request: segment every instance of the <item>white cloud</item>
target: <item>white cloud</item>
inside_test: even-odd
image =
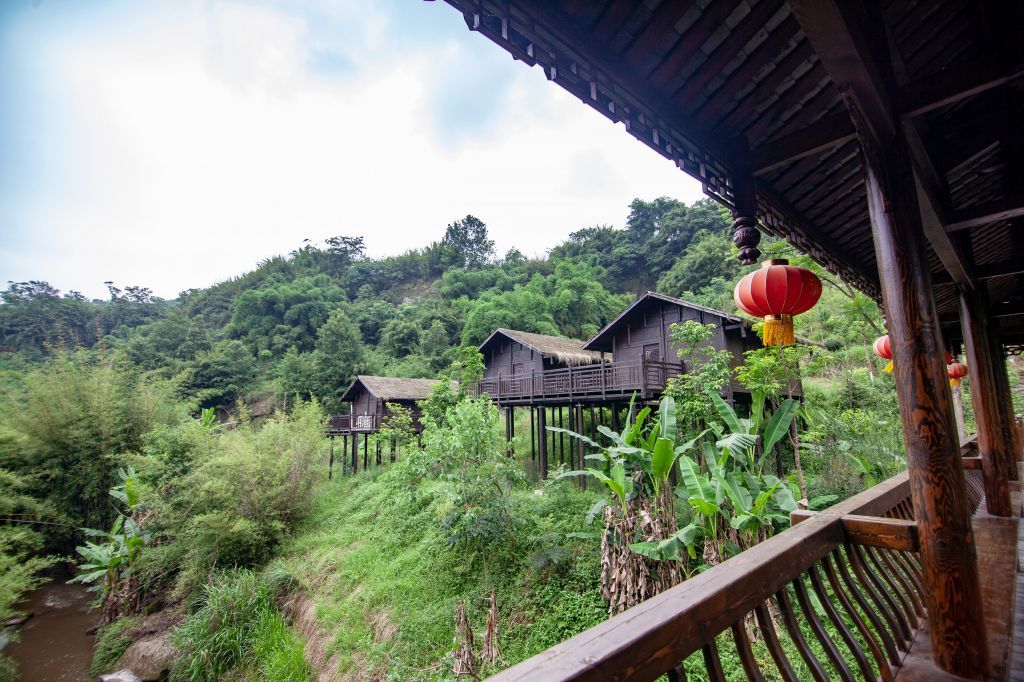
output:
[[[104,279],[149,286],[165,297],[238,274],[263,258],[336,234],[364,234],[372,255],[395,254],[438,238],[447,223],[470,212],[486,221],[500,250],[514,247],[539,255],[579,227],[603,223],[623,224],[630,198],[670,195],[690,201],[700,196],[699,186],[622,130],[525,67],[501,92],[489,125],[452,143],[441,138],[432,109],[438,83],[449,89],[476,52],[501,49],[475,34],[465,44],[439,41],[404,51],[395,46],[376,63],[360,50],[359,64],[341,78],[314,73],[309,67],[312,51],[333,48],[314,37],[307,19],[274,8],[217,4],[155,13],[129,31],[46,44],[45,52],[64,103],[60,175],[50,179],[52,191],[34,193],[25,205],[0,207],[6,225],[34,232],[32,241],[3,234],[13,251],[1,261],[4,279],[48,279],[57,285],[99,296]],[[376,13],[356,32],[365,47],[387,39],[386,20]],[[439,4],[435,9],[462,25],[458,14]],[[347,23],[359,19],[349,11],[341,13]]]

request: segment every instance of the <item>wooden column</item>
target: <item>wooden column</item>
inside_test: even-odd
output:
[[[351,454],[351,470],[354,475],[358,470],[358,434],[352,432],[351,437],[351,443],[352,447]]]
[[[1012,396],[1008,377],[1004,351],[997,330],[990,328],[989,335],[992,363],[997,393],[997,406],[999,410],[999,425],[1006,448],[1005,457],[1003,464],[1004,470],[1011,481],[1019,480],[1019,473],[1016,465],[1019,446],[1015,425],[1015,415],[1013,409]]]
[[[960,313],[966,361],[971,381],[972,397],[977,427],[978,443],[981,458],[987,511],[996,516],[1011,516],[1011,507],[1006,463],[1009,453],[999,422],[1001,417],[998,402],[1000,398],[991,351],[991,346],[984,308],[977,293],[960,291]]]
[[[621,429],[619,413],[619,407],[616,403],[611,406],[611,429],[617,433],[621,432]]]
[[[557,445],[560,463],[564,463],[565,445],[565,434],[560,432],[557,435]],[[557,409],[558,411],[557,424],[558,428],[564,428],[563,408],[560,404]],[[569,428],[572,429],[571,419],[570,421]]]
[[[529,407],[530,419],[530,438],[531,460],[536,460],[535,420],[536,409],[532,406]]]
[[[509,407],[507,413],[507,418],[509,426],[509,456],[515,455],[514,443],[515,435],[515,420],[514,407]]]
[[[334,438],[332,435],[329,439],[330,443],[329,466],[329,481],[333,478],[334,449]]]
[[[538,421],[538,444],[539,448],[538,457],[540,476],[541,479],[547,479],[547,451],[546,408],[541,406],[538,411],[537,415]]]
[[[364,470],[368,468],[369,460],[369,451],[368,442],[369,434],[365,433],[363,440],[363,466]]]
[[[584,469],[585,456],[584,444],[581,439],[575,439],[576,445],[576,455],[575,468],[579,470]],[[584,410],[582,405],[576,405],[578,433],[583,435],[584,427]],[[580,489],[584,489],[586,485],[586,476],[577,476]]]
[[[911,493],[920,539],[924,594],[929,619],[934,661],[940,669],[972,679],[984,679],[990,668],[977,561],[964,477],[953,418],[943,345],[926,254],[916,188],[905,141],[899,139],[885,148],[868,150],[865,161],[865,186],[893,356],[895,382],[906,446]]]

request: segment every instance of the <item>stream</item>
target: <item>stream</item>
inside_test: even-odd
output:
[[[53,575],[52,581],[29,594],[19,609],[33,615],[20,627],[20,640],[7,645],[3,650],[17,665],[21,682],[68,682],[95,679],[88,675],[95,637],[89,633],[98,622],[95,613],[89,611],[87,605],[91,595],[80,585],[68,585],[65,581],[70,577],[62,573]]]

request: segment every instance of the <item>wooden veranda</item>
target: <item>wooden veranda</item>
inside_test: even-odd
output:
[[[721,656],[737,656],[748,679],[796,679],[792,660],[802,660],[812,679],[1006,679],[1020,674],[1010,654],[1023,634],[1015,629],[1021,438],[1013,414],[1005,358],[1024,344],[1024,126],[1024,40],[1024,3],[989,0],[446,0],[479,32],[676,164],[733,212],[733,240],[745,265],[757,262],[761,232],[780,236],[883,305],[890,339],[908,464],[907,474],[877,486],[550,650],[498,676],[510,680],[683,678],[682,659],[697,654],[704,678],[723,679]],[[970,371],[979,458],[961,455],[945,368],[945,350],[961,348]],[[770,656],[755,658],[745,624],[757,621]]]

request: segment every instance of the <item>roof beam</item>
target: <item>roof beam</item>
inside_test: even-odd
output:
[[[985,204],[970,207],[954,212],[951,216],[950,222],[946,224],[946,229],[951,232],[968,229],[1024,215],[1024,196],[1018,195],[994,200]]]
[[[933,75],[908,83],[900,88],[898,95],[898,105],[901,115],[906,118],[916,117],[1008,83],[1024,76],[1024,67],[1019,66],[1009,69],[999,69],[988,58],[964,63],[955,64]]]
[[[873,46],[860,27],[882,21],[880,17],[854,16],[852,3],[841,6],[836,0],[789,0],[790,8],[828,73],[856,118],[855,124],[870,155],[872,149],[884,149],[896,138],[900,124],[886,78],[874,56]],[[925,235],[954,281],[969,289],[973,287],[968,264],[959,251],[953,238],[943,227],[948,222],[947,193],[942,177],[935,168],[913,120],[908,120],[903,126],[917,178],[918,195]]]
[[[755,176],[763,175],[800,159],[820,153],[848,142],[856,137],[856,131],[846,110],[824,117],[816,122],[797,131],[769,140],[751,151],[751,162]]]
[[[1024,262],[1018,261],[1005,262],[975,266],[974,271],[974,276],[976,280],[980,280],[991,279],[1004,276],[1024,274]],[[937,285],[948,284],[954,283],[946,272],[933,274],[933,283]]]
[[[623,91],[638,102],[644,102],[651,106],[655,113],[676,129],[693,144],[713,155],[718,163],[729,164],[737,155],[736,145],[715,138],[682,110],[679,105],[646,83],[636,78],[620,60],[610,57],[606,51],[594,45],[573,23],[569,17],[551,4],[542,0],[518,0],[517,4],[523,7],[538,25],[563,44],[573,46],[574,50],[599,72],[605,74]]]

